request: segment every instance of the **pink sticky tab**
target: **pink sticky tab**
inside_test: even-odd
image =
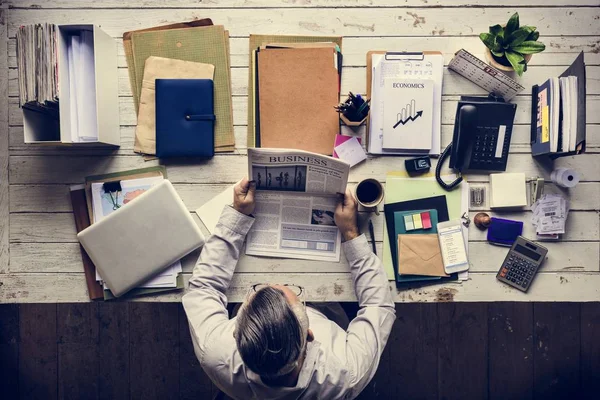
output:
[[[431,229],[432,227],[430,213],[428,212],[423,212],[422,214],[421,212],[421,217],[422,221],[423,229]]]

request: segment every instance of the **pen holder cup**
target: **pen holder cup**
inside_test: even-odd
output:
[[[357,127],[362,125],[367,121],[368,115],[364,117],[361,121],[351,121],[346,117],[342,114],[340,112],[340,119],[344,124],[345,125],[351,127]]]

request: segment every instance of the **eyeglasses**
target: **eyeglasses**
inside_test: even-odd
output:
[[[284,285],[279,285],[285,287],[292,291],[295,295],[299,297],[305,292],[304,288],[300,286],[287,284],[282,284]],[[273,285],[265,284],[256,284],[252,286],[253,292],[257,292],[264,288],[272,286]]]

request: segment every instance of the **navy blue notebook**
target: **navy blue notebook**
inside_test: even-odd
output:
[[[156,118],[156,156],[161,157],[212,157],[214,153],[214,122],[215,124],[213,81],[208,79],[156,79],[155,86]]]

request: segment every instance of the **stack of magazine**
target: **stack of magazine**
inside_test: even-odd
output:
[[[19,99],[21,107],[31,102],[33,106],[42,106],[55,107],[59,97],[58,88],[57,38],[57,26],[50,24],[34,24],[20,27],[17,32],[17,59],[19,75]]]

